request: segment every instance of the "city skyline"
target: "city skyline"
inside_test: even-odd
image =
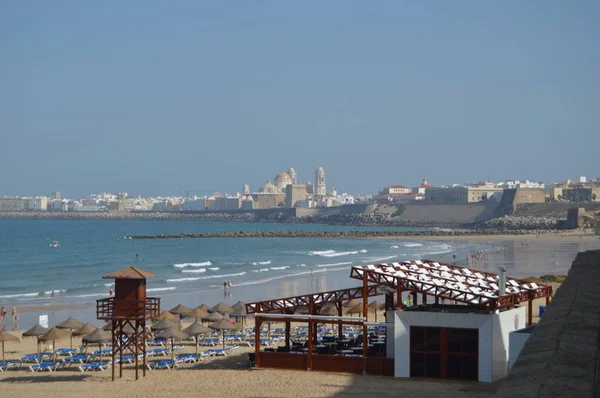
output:
[[[6,78],[0,98],[0,188],[4,194],[32,195],[59,190],[73,197],[96,191],[126,191],[143,195],[172,194],[188,189],[238,191],[244,182],[258,188],[274,167],[296,167],[301,182],[309,177],[318,164],[326,169],[331,182],[341,191],[375,192],[389,183],[417,184],[425,176],[434,184],[503,179],[507,176],[540,181],[558,181],[597,171],[597,159],[600,92],[600,56],[594,39],[600,35],[600,4],[591,1],[528,3],[459,3],[448,5],[407,2],[355,3],[339,2],[291,4],[276,2],[231,5],[181,1],[177,6],[137,1],[91,5],[60,1],[49,4],[6,3],[0,14],[0,44],[4,50],[0,71]]]

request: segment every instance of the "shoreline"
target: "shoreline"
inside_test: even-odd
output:
[[[561,239],[569,237],[574,237],[599,240],[600,236],[588,230],[476,230],[442,231],[431,230],[433,231],[222,231],[214,233],[186,233],[139,235],[132,235],[122,238],[139,240],[146,239],[199,239],[222,238],[298,238],[373,239],[385,239],[394,240],[400,238],[416,238],[430,240],[474,239],[479,240],[485,239],[508,240],[536,237],[536,239],[550,237]]]

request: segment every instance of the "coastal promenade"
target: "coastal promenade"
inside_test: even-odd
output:
[[[508,376],[499,383],[496,396],[503,398],[530,397],[600,397],[600,290],[598,286],[600,279],[600,250],[592,250],[578,254],[569,272],[566,280],[557,291],[551,303],[525,345],[517,361]]]

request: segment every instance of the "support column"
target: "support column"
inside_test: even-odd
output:
[[[138,380],[139,378],[138,374],[139,372],[139,367],[138,358],[139,352],[140,346],[139,348],[140,343],[145,344],[141,339],[140,323],[139,320],[136,320],[135,325],[135,331],[134,336],[135,340],[134,345],[134,349],[135,371],[135,379]]]
[[[422,304],[427,304],[427,297],[426,293],[422,293]]]
[[[115,350],[117,349],[116,336],[116,329],[117,321],[113,319],[112,322],[112,329],[111,331],[113,344],[112,345],[112,354],[111,352],[112,364],[111,368],[112,370],[112,381],[116,380],[115,379],[115,368],[114,364],[115,358]]]
[[[528,301],[528,325],[526,326],[531,326],[532,324],[533,313],[532,309],[533,305],[533,300],[530,298]]]
[[[259,364],[260,340],[260,331],[262,319],[257,315],[256,317],[255,315],[255,367],[259,368]]]
[[[290,335],[291,323],[290,321],[286,321],[285,324],[285,345],[287,352],[290,352]]]
[[[434,300],[435,304],[439,304],[439,296],[436,295]]]
[[[362,371],[365,375],[367,368],[367,364],[368,342],[368,327],[365,323],[368,319],[368,309],[367,305],[368,293],[368,286],[367,273],[363,269],[363,316],[365,317],[365,321],[363,324],[363,340],[362,342],[363,346]]]
[[[312,319],[309,319],[308,322],[308,345],[307,350],[308,348],[307,355],[307,370],[311,370],[312,368],[312,357],[313,337],[313,333],[314,329],[316,329]]]

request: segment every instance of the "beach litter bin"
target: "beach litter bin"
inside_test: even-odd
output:
[[[545,306],[539,306],[539,317],[542,317],[545,311]]]
[[[250,367],[253,368],[255,367],[255,353],[248,353],[249,363],[250,363]]]

